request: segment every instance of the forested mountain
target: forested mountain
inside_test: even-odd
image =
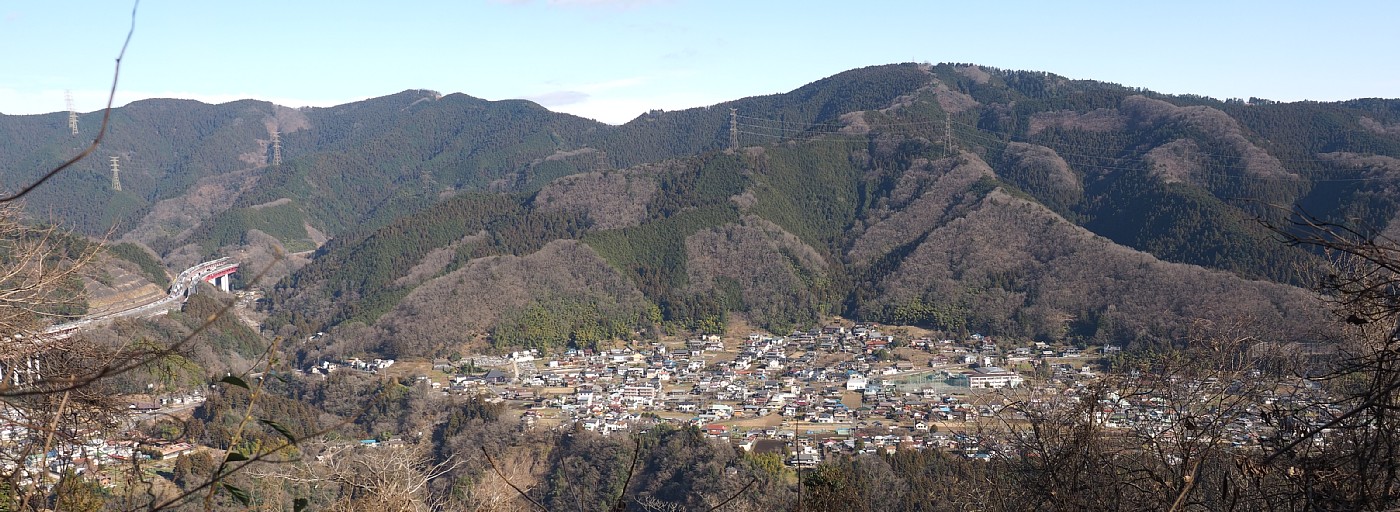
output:
[[[278,286],[279,317],[306,330],[347,325],[324,349],[424,356],[483,340],[505,346],[578,344],[663,329],[714,331],[734,312],[774,331],[812,324],[827,315],[1048,340],[1152,344],[1182,340],[1202,325],[1249,325],[1263,335],[1305,337],[1321,313],[1308,292],[1288,286],[1315,256],[1279,245],[1262,223],[1281,223],[1294,206],[1328,218],[1356,218],[1372,229],[1386,229],[1397,210],[1388,184],[1400,156],[1400,102],[1379,100],[1297,105],[1164,96],[1121,86],[959,65],[904,65],[854,70],[789,93],[680,112],[647,114],[612,133],[657,134],[693,127],[670,140],[670,152],[698,151],[692,156],[571,175],[510,196],[461,196],[409,218],[463,224],[428,241],[409,221],[331,243],[309,267]],[[462,203],[505,200],[487,216],[459,213]],[[736,108],[740,150],[728,150],[727,107]],[[373,284],[353,276],[369,261],[385,262]]]
[[[792,91],[676,112],[653,111],[619,127],[550,112],[532,103],[412,91],[331,108],[289,109],[261,102],[143,101],[118,109],[100,152],[1,214],[13,233],[0,255],[10,262],[24,329],[41,329],[53,319],[97,318],[71,336],[12,336],[12,349],[37,349],[43,358],[10,355],[10,407],[47,428],[11,428],[10,475],[63,473],[54,486],[0,486],[0,501],[34,509],[102,508],[104,501],[157,509],[340,508],[538,509],[914,510],[935,509],[1383,509],[1396,499],[1393,414],[1396,403],[1393,243],[1400,235],[1400,99],[1294,104],[1166,95],[1117,85],[959,64],[902,64],[850,70]],[[82,115],[76,137],[60,114],[0,118],[0,178],[12,192],[93,137],[97,114]],[[203,283],[175,312],[101,320],[101,315],[164,297],[173,271],[217,254],[240,262],[234,285],[262,292],[233,298]],[[887,346],[862,326],[834,338],[776,337],[701,355],[682,339],[728,330],[729,341],[760,328],[774,333],[851,320],[880,322]],[[108,489],[67,469],[96,438],[133,449],[119,464],[150,475]],[[1302,211],[1356,231],[1289,227]],[[1324,237],[1328,255],[1284,243],[1289,235]],[[550,348],[547,358],[495,357],[521,348]],[[561,347],[621,348],[641,350],[559,354]],[[121,418],[133,418],[138,430],[114,437]],[[135,401],[174,402],[153,414]],[[122,186],[115,185],[108,157],[117,157]]]
[[[1390,182],[1400,160],[1400,102],[1385,100],[1292,104],[1166,96],[1109,84],[1070,81],[1053,75],[954,65],[904,65],[854,70],[778,96],[742,100],[709,108],[643,115],[614,133],[660,133],[698,126],[671,139],[674,153],[697,151],[696,156],[572,175],[512,197],[520,219],[501,222],[513,232],[472,228],[430,245],[408,244],[416,251],[381,279],[392,284],[320,294],[318,282],[351,283],[334,270],[356,267],[341,254],[367,255],[360,243],[331,244],[311,267],[282,284],[283,318],[310,330],[353,322],[326,350],[365,350],[424,356],[483,339],[502,345],[581,344],[656,328],[714,331],[734,312],[775,331],[812,324],[827,315],[1039,339],[1150,345],[1184,339],[1203,325],[1247,325],[1264,335],[1306,337],[1322,312],[1307,292],[1290,287],[1315,256],[1279,245],[1263,223],[1281,223],[1295,206],[1322,217],[1357,220],[1368,229],[1386,230],[1397,210]],[[571,244],[569,261],[557,260],[559,250],[532,252],[566,231],[590,250]],[[740,151],[727,151],[727,107],[735,108]],[[455,218],[440,206],[421,212],[421,218]],[[505,290],[533,290],[486,307]],[[503,241],[550,232],[532,243]],[[564,278],[598,275],[588,286]],[[615,276],[597,274],[600,257]],[[358,300],[335,301],[347,291]]]
[[[851,70],[785,93],[674,112],[651,112],[618,127],[551,112],[531,103],[412,91],[330,108],[290,109],[251,100],[214,106],[168,99],[138,102],[118,110],[100,156],[121,156],[122,191],[113,192],[105,158],[93,158],[28,200],[31,213],[48,212],[94,235],[110,228],[175,263],[271,238],[294,252],[320,246],[308,265],[281,281],[272,297],[274,321],[307,331],[343,326],[339,349],[426,356],[485,339],[500,345],[584,343],[664,329],[714,330],[735,312],[774,331],[810,324],[829,314],[963,331],[1090,342],[1167,342],[1181,338],[1192,321],[1251,322],[1296,334],[1316,316],[1298,275],[1316,256],[1277,244],[1264,223],[1280,224],[1293,208],[1379,232],[1399,229],[1400,100],[1286,103],[1165,95],[1113,84],[958,64],[901,64]],[[96,114],[83,115],[81,137],[68,136],[63,115],[0,116],[0,132],[13,142],[0,149],[6,182],[20,183],[74,150],[96,127]],[[273,165],[272,133],[280,133],[281,165]]]
[[[196,244],[205,255],[222,245],[237,244],[249,229],[261,230],[296,248],[315,248],[318,233],[336,234],[348,226],[386,222],[456,191],[492,187],[508,190],[596,165],[596,159],[583,150],[573,157],[562,152],[579,149],[583,135],[604,125],[550,112],[526,101],[489,102],[458,94],[441,97],[429,91],[408,92],[326,109],[288,109],[263,102],[243,101],[219,105],[173,100],[145,100],[115,110],[107,139],[98,154],[28,199],[31,212],[60,212],[61,219],[92,235],[112,229],[165,255],[185,244]],[[0,117],[0,131],[26,135],[3,149],[7,182],[22,183],[70,152],[97,129],[98,114],[81,116],[82,134],[70,137],[62,115]],[[119,156],[121,191],[112,190],[108,159]],[[268,165],[274,159],[273,134],[279,134],[282,165]]]
[[[460,94],[441,95],[421,89],[329,108],[291,109],[250,99],[213,106],[189,100],[143,100],[114,110],[109,132],[99,152],[30,197],[29,210],[36,215],[53,215],[83,232],[99,236],[113,230],[164,255],[192,243],[205,255],[223,244],[238,243],[247,229],[259,229],[297,248],[316,245],[319,232],[335,235],[350,227],[378,226],[441,200],[445,196],[472,190],[531,191],[553,178],[584,171],[622,167],[718,149],[727,143],[728,109],[702,109],[646,115],[620,128],[549,111],[525,100],[487,101]],[[0,180],[22,184],[78,151],[99,129],[101,112],[79,115],[79,134],[70,135],[65,113],[28,116],[0,116],[0,135],[8,142],[0,150]],[[915,84],[909,71],[895,66],[884,73],[865,73],[839,80],[837,76],[793,94],[736,101],[747,112],[810,123],[829,112],[874,108]],[[109,158],[118,157],[121,190],[113,190]],[[279,134],[282,164],[274,167],[273,133]],[[284,209],[275,215],[256,212],[258,206],[276,203]]]

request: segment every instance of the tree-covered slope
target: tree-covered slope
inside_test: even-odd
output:
[[[963,65],[900,65],[853,70],[787,93],[678,112],[653,112],[615,129],[601,129],[589,149],[556,158],[590,155],[606,165],[533,187],[486,215],[453,211],[450,200],[413,217],[473,226],[424,244],[422,234],[379,231],[334,243],[311,267],[283,284],[283,310],[294,317],[309,296],[370,314],[305,317],[303,328],[324,329],[353,318],[382,333],[425,308],[398,300],[431,284],[435,296],[474,296],[467,282],[440,280],[465,268],[492,268],[496,256],[528,257],[555,238],[577,239],[644,298],[647,308],[624,308],[634,334],[645,334],[651,322],[664,329],[713,331],[734,313],[775,331],[816,323],[826,314],[1028,338],[1119,343],[1173,343],[1188,335],[1187,326],[1250,324],[1277,326],[1279,337],[1302,334],[1320,311],[1307,293],[1259,278],[1290,284],[1315,256],[1277,244],[1263,223],[1278,223],[1296,206],[1330,218],[1354,217],[1383,230],[1397,214],[1390,179],[1400,170],[1396,102],[1384,100],[1292,105],[1165,95],[1104,83]],[[480,337],[531,342],[518,333],[577,331],[576,318],[599,312],[570,306],[596,299],[574,290],[567,300],[525,301],[475,324]],[[463,248],[501,239],[499,228],[477,228],[483,218],[498,226],[539,226],[517,235],[535,238],[514,250],[463,256]],[[374,266],[349,261],[377,244],[405,248]],[[395,261],[379,287],[352,277],[363,268],[380,268]],[[736,108],[740,150],[728,150],[730,108]],[[600,303],[635,302],[637,295],[619,291]],[[305,291],[345,285],[330,295]]]
[[[425,210],[411,218],[464,226],[435,239],[427,224],[403,223],[382,229],[360,242],[333,245],[311,265],[280,286],[274,306],[307,330],[332,330],[313,355],[371,352],[424,356],[443,355],[473,344],[490,343],[499,347],[592,345],[601,339],[645,337],[661,330],[715,332],[735,313],[775,332],[815,324],[830,314],[965,333],[976,332],[1036,340],[1128,344],[1170,344],[1203,332],[1202,326],[1250,325],[1266,335],[1299,336],[1320,318],[1321,307],[1303,290],[1190,265],[1169,263],[1094,235],[1001,181],[991,167],[974,154],[919,161],[887,182],[874,178],[879,169],[861,169],[857,159],[830,160],[813,157],[832,145],[799,144],[683,160],[586,177],[602,211],[615,212],[611,202],[643,181],[655,187],[634,210],[647,212],[624,225],[594,224],[591,209],[574,209],[568,216],[544,211],[556,204],[539,200],[561,189],[578,190],[580,177],[561,178],[531,198],[479,196],[479,201],[500,201],[489,213],[460,210],[460,198]],[[521,240],[512,251],[483,250],[514,226],[539,226],[531,231],[510,231]],[[360,313],[304,316],[320,302]],[[371,280],[361,277],[367,268],[383,274]]]
[[[843,73],[786,94],[749,98],[706,109],[650,113],[619,128],[551,111],[524,100],[488,101],[464,95],[415,90],[333,107],[292,109],[252,100],[210,105],[188,100],[143,100],[115,109],[104,144],[97,153],[28,198],[28,208],[34,214],[54,217],[90,235],[114,233],[168,255],[173,251],[208,253],[246,234],[227,232],[230,227],[252,226],[249,208],[286,201],[313,230],[335,236],[353,229],[372,229],[428,206],[449,195],[472,191],[532,192],[554,178],[584,172],[622,168],[719,149],[728,143],[729,107],[741,108],[745,114],[808,123],[833,121],[841,112],[882,106],[928,78],[913,65],[879,66]],[[101,112],[79,115],[79,135],[69,135],[65,115],[0,116],[0,136],[8,142],[0,150],[0,179],[15,185],[29,181],[76,152],[97,133]],[[296,229],[266,231],[295,247],[309,240]],[[109,157],[118,157],[121,191],[113,188]],[[272,165],[276,152],[282,164]]]
[[[307,248],[330,236],[311,263],[277,286],[274,319],[310,331],[354,322],[381,334],[409,308],[403,301],[423,288],[458,294],[441,279],[465,269],[518,268],[489,258],[530,258],[559,239],[603,262],[629,284],[606,296],[572,295],[514,305],[474,329],[502,340],[521,333],[592,339],[589,330],[646,332],[654,319],[665,329],[712,330],[735,312],[777,330],[811,323],[830,313],[1025,336],[1128,341],[1181,335],[1164,325],[1203,315],[1164,274],[1235,302],[1246,289],[1259,319],[1297,297],[1249,280],[1294,283],[1316,255],[1278,245],[1263,223],[1280,223],[1293,207],[1381,232],[1400,231],[1400,101],[1376,99],[1334,103],[1288,103],[1164,95],[1120,85],[967,65],[900,64],[851,70],[785,93],[672,112],[652,112],[617,127],[550,112],[531,103],[412,91],[330,108],[293,110],[253,101],[211,106],[181,101],[140,102],[116,111],[110,147],[123,146],[123,191],[111,192],[104,161],[61,177],[70,186],[31,198],[30,211],[50,211],[90,232],[107,223],[164,255],[206,253],[268,235],[290,248]],[[2,149],[8,179],[20,181],[78,145],[57,114],[0,118],[0,131],[17,142]],[[600,313],[579,303],[620,303],[615,326],[586,325],[566,318]],[[1136,308],[1112,302],[1153,294],[1166,301]],[[272,132],[280,133],[282,165],[270,165]],[[1150,308],[1167,310],[1169,320],[1134,320]],[[1096,274],[1076,267],[1101,262]],[[549,288],[548,279],[519,285]]]

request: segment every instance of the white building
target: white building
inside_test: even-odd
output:
[[[848,377],[846,388],[849,391],[864,391],[868,384],[868,379],[860,374],[853,374]]]
[[[967,386],[971,388],[994,388],[1017,387],[1023,382],[1023,378],[1014,372],[993,366],[982,366],[961,374],[961,379],[965,379]]]
[[[621,391],[621,401],[628,405],[629,408],[641,406],[644,407],[653,407],[657,389],[649,385],[624,385]]]

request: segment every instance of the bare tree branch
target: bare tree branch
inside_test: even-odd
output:
[[[89,146],[77,155],[46,173],[42,177],[13,194],[8,196],[0,197],[0,203],[12,202],[25,196],[64,170],[89,156],[100,144],[104,137],[109,123],[120,74],[121,62],[134,32],[136,24],[136,16],[139,5],[139,0],[135,0],[132,8],[130,27],[116,60],[111,88],[101,124],[97,135]]]
[[[523,497],[536,507],[543,511],[548,512],[548,508],[527,494],[507,478],[501,471],[499,467],[484,446],[480,447],[488,463],[498,476],[519,495]]]

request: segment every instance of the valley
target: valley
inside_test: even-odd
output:
[[[450,509],[566,509],[632,495],[638,510],[710,509],[731,495],[749,509],[1022,509],[1054,496],[1061,508],[1170,509],[1184,495],[1199,509],[1269,510],[1279,496],[1370,493],[1371,472],[1336,469],[1390,442],[1393,399],[1394,244],[1400,209],[1400,99],[1289,103],[1165,94],[1103,82],[966,64],[904,63],[848,70],[791,91],[678,111],[651,111],[619,126],[553,112],[535,103],[413,90],[336,106],[295,109],[260,101],[141,100],[114,110],[112,132],[99,153],[25,199],[26,222],[52,212],[74,236],[37,239],[56,255],[31,271],[74,268],[86,273],[54,277],[45,311],[70,345],[44,353],[19,392],[61,399],[17,406],[0,441],[27,485],[41,486],[72,473],[102,474],[109,493],[136,492],[120,480],[128,464],[148,462],[151,502],[200,510],[362,499],[359,489],[397,489],[401,479],[348,485],[386,466]],[[75,139],[56,114],[0,117],[0,134],[27,134],[0,148],[0,162],[36,162],[74,151]],[[62,418],[70,406],[83,411],[52,457],[28,458],[43,431],[25,418]],[[23,166],[0,166],[7,184],[32,179]],[[121,163],[119,190],[104,168],[109,157]],[[1335,481],[1299,477],[1336,470]]]

